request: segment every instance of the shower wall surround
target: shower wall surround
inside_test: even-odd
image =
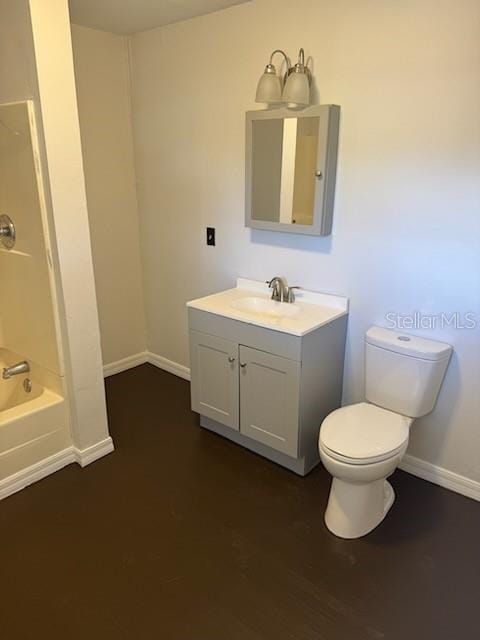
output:
[[[30,120],[34,118],[33,102],[21,102],[0,106],[0,211],[9,215],[14,221],[16,232],[16,242],[13,249],[8,250],[0,244],[1,295],[3,302],[1,306],[2,332],[0,347],[8,348],[58,375],[61,374],[56,332],[56,324],[49,271],[42,214],[31,135]]]
[[[2,274],[1,334],[3,362],[10,364],[11,353],[31,361],[34,395],[46,389],[20,417],[6,398],[0,421],[3,441],[6,447],[0,478],[0,498],[73,461],[84,465],[113,450],[107,423],[99,336],[74,80],[68,7],[67,0],[0,0],[0,40],[3,46],[0,61],[0,104],[18,103],[30,99],[38,126],[38,170],[41,176],[36,201],[31,182],[18,202],[3,189],[4,204],[17,209],[19,237],[13,253],[0,255]],[[19,149],[17,169],[25,177],[32,169]],[[3,179],[11,180],[15,164],[2,164]],[[49,441],[48,433],[62,432],[64,437]],[[55,384],[55,376],[61,377],[61,384]],[[65,407],[63,417],[56,409]],[[9,281],[4,285],[4,269]],[[49,413],[51,407],[55,408],[54,415]],[[49,447],[37,445],[49,442]],[[8,300],[2,295],[6,289]]]

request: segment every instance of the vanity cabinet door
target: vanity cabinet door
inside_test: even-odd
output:
[[[200,414],[238,431],[239,427],[238,352],[238,347],[236,343],[196,331],[190,331],[191,390],[192,409]]]
[[[298,451],[300,363],[251,348],[240,346],[240,399],[241,433],[280,452],[296,458]]]

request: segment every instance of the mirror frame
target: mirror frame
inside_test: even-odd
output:
[[[250,111],[246,113],[246,150],[245,199],[245,226],[257,229],[278,231],[296,234],[326,236],[331,234],[334,202],[337,160],[340,107],[336,105],[321,105],[309,107],[300,111],[285,108]],[[253,124],[256,120],[298,118],[304,117],[319,117],[319,141],[317,151],[317,171],[321,171],[322,177],[317,179],[315,190],[313,225],[290,224],[260,220],[252,218]]]

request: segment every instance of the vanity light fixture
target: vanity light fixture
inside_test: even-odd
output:
[[[298,61],[293,67],[289,58],[283,50],[274,50],[270,56],[270,60],[265,69],[258,83],[257,88],[255,102],[271,104],[286,104],[291,108],[307,106],[310,104],[310,88],[312,80],[312,76],[310,71],[305,63],[305,57],[303,48],[299,49]],[[273,64],[273,58],[277,53],[283,55],[287,70],[283,78],[277,74],[275,66]]]

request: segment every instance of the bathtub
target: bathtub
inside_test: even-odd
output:
[[[29,374],[12,377],[7,380],[1,380],[0,389],[0,425],[4,420],[7,421],[14,415],[11,410],[21,406],[27,402],[35,400],[43,395],[44,390],[41,385],[30,380],[30,388],[28,392],[23,385],[29,381]],[[7,364],[5,362],[0,361],[0,372]]]
[[[64,398],[61,394],[61,382],[59,377],[31,363],[31,372],[4,380],[1,376],[4,367],[26,359],[5,349],[0,349],[0,495],[3,486],[8,482],[9,478],[68,447],[70,443],[66,405]]]

